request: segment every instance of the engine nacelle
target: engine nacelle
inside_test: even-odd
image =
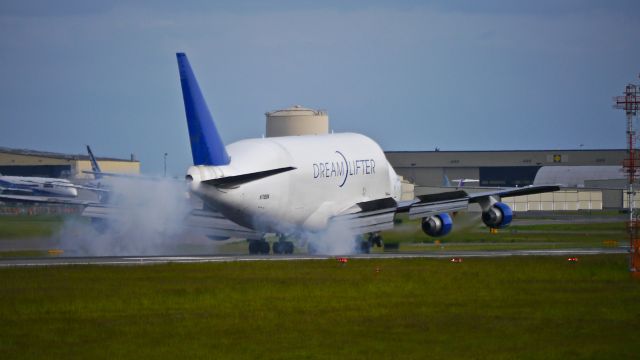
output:
[[[443,236],[447,234],[451,231],[453,225],[452,218],[446,213],[436,215],[432,216],[422,219],[422,230],[428,235],[434,237],[438,237]]]
[[[485,225],[491,228],[503,228],[507,226],[511,223],[513,215],[512,209],[507,205],[501,202],[497,202],[486,211],[482,213],[482,219]]]

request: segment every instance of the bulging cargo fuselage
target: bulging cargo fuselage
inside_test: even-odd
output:
[[[216,166],[191,166],[188,171],[188,177],[192,179],[191,191],[212,207],[217,209],[233,221],[256,230],[283,233],[299,230],[318,231],[326,228],[328,220],[335,215],[347,212],[357,203],[376,199],[393,197],[398,202],[401,192],[400,181],[378,144],[366,136],[353,133],[281,137],[241,140],[225,147],[231,160],[228,165]],[[205,181],[283,167],[293,167],[293,170],[245,183],[234,187],[222,188],[208,185]]]

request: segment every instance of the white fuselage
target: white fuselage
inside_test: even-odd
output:
[[[78,195],[77,190],[71,182],[65,179],[36,177],[8,176],[0,176],[0,191],[5,192],[10,192],[20,194],[25,194],[45,196],[52,196],[75,197]]]
[[[225,147],[231,159],[230,165],[221,166],[193,166],[187,171],[192,180],[191,191],[230,219],[240,224],[260,231],[285,233],[299,229],[318,231],[326,228],[328,220],[333,216],[356,210],[356,203],[390,197],[399,200],[401,191],[399,179],[378,144],[366,136],[352,133],[281,137],[241,140]],[[274,169],[292,166],[296,169],[246,183],[234,188],[217,188],[201,182],[207,180]]]

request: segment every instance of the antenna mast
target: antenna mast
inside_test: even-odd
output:
[[[640,238],[638,235],[640,227],[640,220],[637,218],[635,206],[635,194],[634,185],[640,163],[640,153],[635,146],[635,132],[633,128],[633,117],[636,116],[640,106],[640,88],[634,84],[628,84],[625,88],[624,95],[614,97],[614,108],[624,110],[627,118],[627,129],[626,131],[628,152],[627,157],[623,162],[623,167],[628,179],[628,189],[627,194],[629,210],[629,216],[628,229],[630,241],[630,251],[629,270],[636,276],[640,276]]]

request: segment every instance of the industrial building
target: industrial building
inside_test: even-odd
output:
[[[385,154],[398,173],[417,185],[428,186],[439,186],[443,184],[443,179],[445,175],[450,179],[464,178],[479,179],[479,186],[504,186],[508,187],[532,185],[539,171],[543,168],[556,166],[573,167],[589,166],[596,173],[603,167],[620,167],[626,155],[626,150],[619,149],[609,150],[557,150],[493,151],[387,151]],[[614,178],[624,179],[624,173],[620,172],[619,176]]]
[[[50,177],[74,179],[86,179],[93,178],[93,175],[83,173],[83,171],[91,171],[91,166],[88,155],[79,155],[20,149],[15,149],[0,147],[0,174],[12,176],[27,176]],[[140,162],[136,160],[132,154],[131,159],[125,159],[98,157],[97,159],[102,171],[106,172],[128,174],[140,174]]]
[[[624,192],[626,185],[622,164],[627,155],[627,151],[623,149],[603,150],[543,150],[489,151],[389,151],[385,153],[398,174],[415,184],[416,195],[438,191],[445,185],[445,177],[449,179],[475,179],[479,182],[470,185],[469,190],[473,192],[473,187],[510,187],[547,184],[559,184],[567,188],[559,192],[503,199],[516,211],[543,210],[553,211],[562,210],[581,210],[618,209],[628,206]]]

